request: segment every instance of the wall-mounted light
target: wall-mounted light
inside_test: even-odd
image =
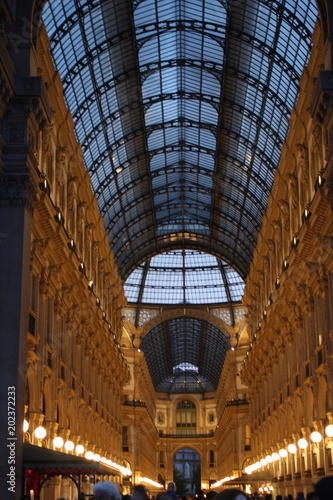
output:
[[[285,271],[288,269],[289,265],[288,260],[285,258],[283,261],[282,266],[282,270]]]
[[[64,447],[65,445],[65,449],[68,451],[73,451],[75,446],[73,442],[69,440],[70,441],[66,441]]]
[[[82,454],[84,451],[84,446],[82,444],[78,444],[75,449],[76,453],[78,454]]]
[[[92,460],[94,455],[91,451],[87,451],[85,454],[85,458],[89,460]]]
[[[309,220],[310,216],[311,218],[311,213],[308,206],[307,206],[304,211],[302,216],[302,220],[303,222]]]
[[[63,438],[59,436],[58,436],[53,439],[53,443],[56,448],[61,448],[63,446],[64,442]]]
[[[288,455],[288,453],[286,449],[283,448],[278,451],[280,452],[278,452],[281,458],[286,458]]]
[[[291,242],[291,246],[292,248],[296,248],[298,246],[299,242],[298,237],[297,239],[298,233],[296,233],[293,237]]]
[[[44,192],[49,195],[50,193],[50,187],[46,178],[47,177],[43,177],[41,183],[40,181],[39,186],[40,190]]]
[[[24,418],[23,427],[23,432],[27,432],[29,429],[29,422],[25,419]]]
[[[327,427],[326,425],[325,432],[328,437],[333,437],[333,426],[332,424],[329,424]]]
[[[280,286],[280,282],[279,278],[280,277],[276,278],[275,284],[275,288],[278,289]]]
[[[315,185],[315,189],[316,191],[322,187],[325,183],[326,180],[324,179],[323,174],[324,173],[320,172],[317,178]]]
[[[71,251],[75,251],[75,243],[73,238],[70,238],[70,239],[67,245],[68,247]]]
[[[308,446],[308,441],[304,438],[300,438],[297,443],[299,448],[302,449],[306,449]]]
[[[296,453],[297,449],[296,445],[292,443],[288,445],[287,448],[288,452],[293,454]]]
[[[315,432],[312,432],[310,436],[311,440],[315,443],[317,443],[321,442],[322,438],[322,435],[317,431],[313,431]]]
[[[60,211],[58,210],[56,214],[54,215],[54,219],[57,223],[58,224],[62,225],[64,221],[63,218],[63,217]]]
[[[139,481],[142,482],[149,484],[158,488],[160,488],[164,486],[162,485],[161,484],[154,481],[146,477],[141,477],[140,476]]]
[[[93,291],[93,282],[94,281],[90,280],[88,282],[88,289],[89,291]]]
[[[34,432],[35,436],[39,439],[43,439],[45,438],[47,433],[45,428],[42,426],[40,426],[36,428]]]
[[[80,262],[79,266],[78,267],[79,271],[84,274],[85,274],[86,271],[85,266],[83,262]]]

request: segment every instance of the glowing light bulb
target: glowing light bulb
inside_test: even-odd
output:
[[[328,425],[325,429],[325,432],[328,437],[333,437],[333,425],[332,424]]]
[[[44,427],[40,426],[36,428],[34,432],[36,437],[39,439],[44,439],[46,436],[46,429]]]
[[[322,439],[322,435],[317,431],[313,431],[315,432],[312,432],[310,436],[311,440],[315,443],[319,443]]]
[[[61,448],[63,446],[64,442],[63,438],[59,436],[58,436],[53,439],[53,443],[56,448]]]
[[[67,441],[65,444],[65,448],[67,451],[71,451],[74,450],[75,445],[74,444],[72,441]]]
[[[308,441],[304,438],[300,438],[297,443],[299,448],[304,449],[308,447]]]

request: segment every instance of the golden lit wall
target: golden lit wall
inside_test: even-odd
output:
[[[122,459],[121,439],[122,423],[121,419],[122,387],[129,379],[129,367],[120,348],[122,317],[121,312],[125,302],[121,283],[97,207],[97,202],[91,191],[89,177],[83,165],[81,150],[75,139],[72,120],[65,107],[60,79],[51,62],[45,30],[41,30],[37,48],[39,73],[47,87],[45,98],[50,110],[50,120],[42,122],[38,131],[31,131],[31,142],[35,158],[35,168],[32,173],[34,196],[31,238],[29,329],[28,335],[26,417],[31,425],[25,439],[40,445],[32,430],[42,424],[47,432],[43,445],[54,449],[53,438],[58,436],[84,446],[85,450],[120,463]]]
[[[292,115],[289,136],[282,150],[281,166],[277,174],[245,290],[244,301],[248,308],[248,327],[251,343],[242,365],[241,376],[249,389],[252,436],[250,465],[257,464],[256,471],[276,479],[279,493],[294,493],[300,489],[310,492],[313,483],[323,475],[333,471],[332,439],[325,432],[325,427],[332,422],[332,379],[333,242],[332,186],[333,176],[332,134],[331,81],[331,71],[323,71],[325,55],[322,45],[320,29],[318,25],[313,39],[314,47],[309,65],[302,77],[299,101]],[[301,438],[309,442],[306,448],[300,447],[306,443]],[[267,458],[269,463],[257,463]],[[318,431],[320,435],[312,435],[313,431]]]

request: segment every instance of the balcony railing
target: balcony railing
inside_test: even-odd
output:
[[[164,433],[164,431],[159,431],[159,435],[160,437],[171,438],[194,438],[198,439],[199,438],[205,438],[212,437],[214,433],[214,431],[213,430],[208,433],[193,433],[187,432],[189,433],[184,432],[168,433]]]

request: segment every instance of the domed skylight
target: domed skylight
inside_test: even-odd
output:
[[[197,251],[185,250],[178,250],[162,253],[148,260],[131,273],[124,285],[125,294],[129,303],[164,304],[220,304],[236,302],[240,302],[244,288],[244,282],[237,272],[224,262],[211,255]]]

